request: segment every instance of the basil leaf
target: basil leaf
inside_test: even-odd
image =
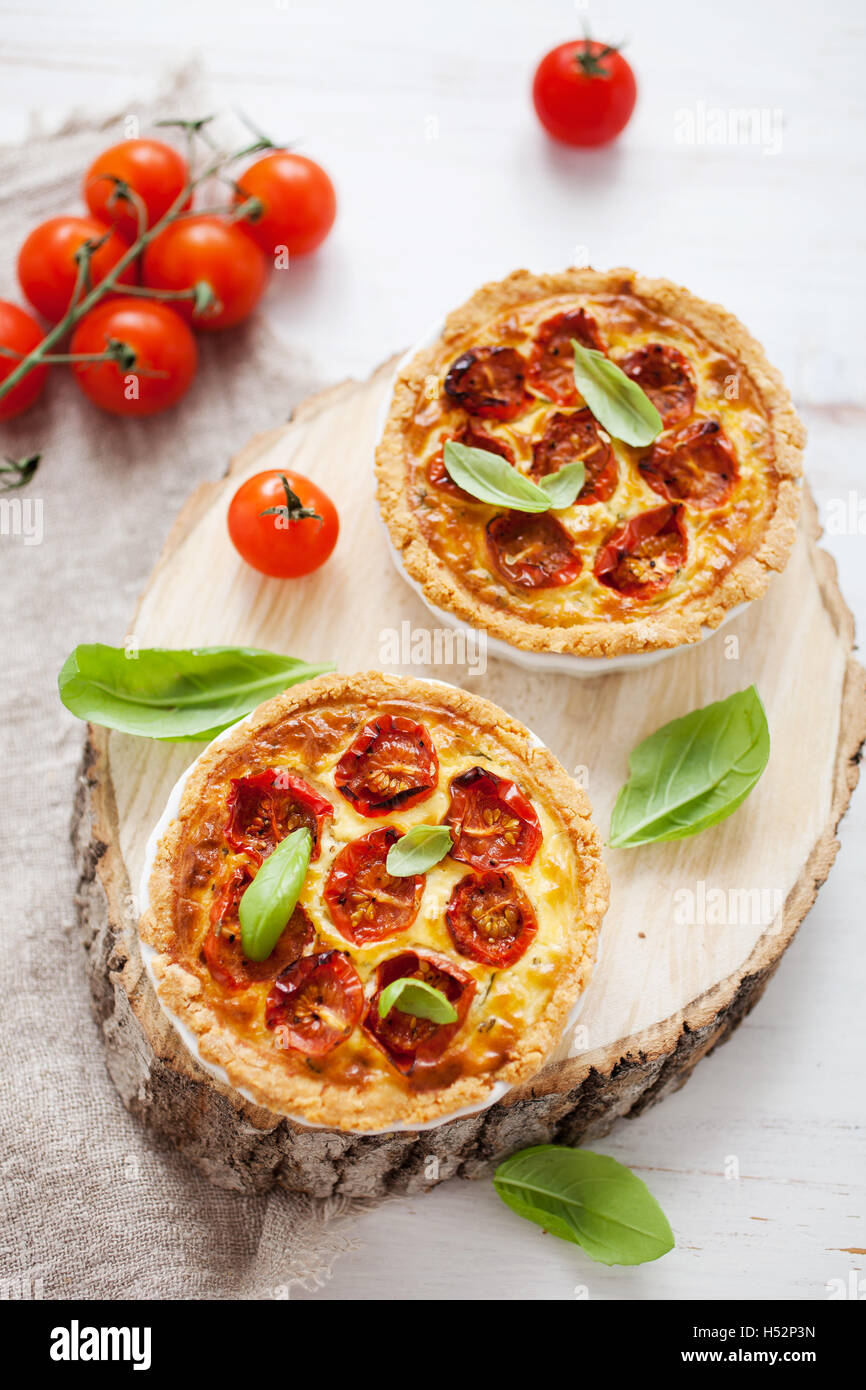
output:
[[[418,824],[412,827],[390,848],[386,860],[387,872],[396,877],[406,877],[425,872],[439,862],[450,851],[452,844],[451,834],[447,826]]]
[[[224,646],[194,649],[144,649],[134,652],[101,644],[89,644],[77,646],[60,671],[58,682],[61,702],[78,717],[125,733],[173,741],[210,739],[264,701],[292,685],[335,669],[333,663],[310,665],[294,658],[254,648]]]
[[[664,1213],[642,1180],[614,1158],[584,1150],[551,1145],[532,1146],[510,1157],[496,1169],[493,1181],[498,1195],[513,1211],[560,1238],[579,1245],[594,1260],[607,1265],[635,1265],[658,1259],[674,1247],[674,1237]]]
[[[629,760],[629,779],[620,790],[612,812],[609,842],[612,847],[631,847],[652,842],[680,839],[697,833],[725,819],[737,809],[761,777],[770,755],[770,737],[765,711],[754,685],[663,726],[634,748]]]
[[[522,474],[519,470],[495,453],[449,441],[444,445],[443,458],[446,470],[453,481],[465,491],[483,502],[515,510],[533,513],[543,512],[549,509],[550,501],[547,493]]]
[[[658,411],[638,384],[630,379],[623,371],[600,351],[586,348],[572,338],[575,359],[574,376],[577,387],[594,417],[614,437],[635,447],[650,444],[662,430],[662,421]]]
[[[385,1018],[392,1008],[397,1007],[401,1012],[439,1024],[449,1024],[457,1021],[457,1012],[443,992],[424,981],[408,977],[401,977],[387,985],[379,997],[378,1012],[380,1019]]]
[[[554,473],[547,475],[540,479],[539,486],[547,494],[551,509],[560,509],[572,506],[585,483],[585,465],[580,461],[566,465]]]
[[[264,961],[272,953],[296,906],[308,868],[312,849],[312,835],[307,827],[299,827],[283,839],[263,863],[241,897],[239,907],[242,950],[251,961]]]

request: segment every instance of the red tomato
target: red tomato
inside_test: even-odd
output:
[[[244,560],[258,571],[271,577],[286,578],[302,576],[320,567],[332,553],[339,534],[339,522],[336,509],[326,494],[308,479],[296,473],[267,470],[252,477],[242,484],[232,499],[228,513],[228,529],[233,544]]]
[[[111,175],[123,180],[142,200],[147,212],[146,226],[151,227],[163,217],[181,193],[189,175],[187,164],[180,154],[169,145],[155,139],[129,139],[106,150],[93,162],[84,179],[82,194],[92,215],[103,223],[110,225],[128,242],[134,241],[138,234],[138,219],[135,206],[126,200],[118,198],[109,206],[115,187]]]
[[[197,328],[210,331],[233,326],[250,316],[267,284],[267,267],[264,255],[237,226],[218,216],[204,215],[182,219],[166,227],[145,250],[142,263],[142,280],[147,287],[176,291],[189,289],[200,282],[206,282],[212,289],[217,303],[193,318],[192,301],[175,300],[177,310]]]
[[[697,420],[668,435],[659,438],[649,455],[640,461],[639,469],[649,486],[671,502],[683,502],[699,510],[713,509],[726,501],[738,477],[737,459],[733,447],[718,422],[714,420]]]
[[[404,716],[385,714],[368,723],[340,759],[333,774],[336,787],[360,815],[375,818],[399,809],[405,810],[425,800],[435,788],[439,770],[438,755],[426,727]]]
[[[345,845],[334,858],[324,890],[324,898],[333,922],[344,938],[352,944],[362,946],[385,939],[409,928],[417,916],[426,880],[424,874],[396,877],[388,873],[385,863],[389,850],[401,838],[398,831],[389,826],[377,829]]]
[[[281,1029],[281,1045],[310,1057],[324,1056],[346,1039],[360,1020],[364,1006],[363,984],[347,954],[334,950],[303,957],[278,976],[266,1002],[265,1022],[268,1029]]]
[[[586,348],[606,351],[596,321],[583,308],[557,315],[540,326],[527,370],[527,379],[530,385],[546,398],[560,404],[576,403],[578,396],[574,375],[574,354],[572,338]]]
[[[252,961],[244,955],[241,943],[241,932],[238,916],[240,898],[252,880],[247,866],[236,867],[215,900],[210,913],[211,928],[203,943],[202,954],[213,978],[225,988],[233,991],[243,989],[254,983],[273,979],[278,973],[298,960],[315,939],[315,929],[304,909],[298,904],[269,957],[261,962]]]
[[[446,923],[454,945],[461,955],[496,969],[508,968],[522,957],[537,933],[537,920],[529,900],[508,872],[487,872],[480,874],[469,873],[454,887],[446,911]]]
[[[279,842],[296,829],[306,826],[312,837],[311,860],[319,857],[322,830],[325,820],[333,814],[333,805],[305,781],[283,769],[273,768],[233,781],[227,803],[229,818],[225,837],[234,850],[247,853],[260,862],[270,854]]]
[[[618,478],[617,461],[608,437],[601,433],[597,422],[587,408],[567,413],[557,412],[549,420],[543,436],[533,447],[533,461],[530,472],[535,481],[575,462],[583,462],[585,470],[585,481],[574,505],[585,505],[608,500],[615,490]]]
[[[694,375],[689,360],[677,349],[667,344],[651,343],[634,350],[617,363],[621,370],[638,384],[659,412],[664,429],[687,418],[693,413],[697,391]]]
[[[642,599],[657,594],[666,588],[685,563],[688,545],[682,517],[683,507],[675,505],[666,505],[638,514],[614,530],[597,553],[594,568],[595,575],[599,582],[627,597]]]
[[[529,589],[559,587],[571,583],[581,571],[582,562],[569,534],[559,521],[548,513],[533,514],[509,511],[494,516],[486,527],[486,540],[491,562],[500,576],[509,584]]]
[[[87,314],[76,327],[70,345],[70,353],[96,354],[105,351],[108,340],[116,340],[128,346],[136,357],[130,367],[112,362],[73,364],[73,372],[78,386],[89,399],[109,413],[138,417],[156,413],[176,404],[186,392],[195,374],[198,358],[194,337],[182,319],[163,303],[136,298],[111,298]]]
[[[444,443],[450,441],[460,443],[467,447],[480,449],[498,455],[514,466],[515,461],[513,449],[503,441],[487,434],[468,421],[456,432],[443,439],[442,448],[431,458],[427,471],[428,481],[433,486],[465,501],[477,504],[478,499],[472,496],[456,484],[447,471],[444,461]]]
[[[435,1063],[463,1024],[476,990],[476,982],[470,975],[445,956],[434,953],[408,950],[379,964],[376,971],[375,990],[367,1008],[362,1025],[364,1031],[401,1073],[408,1074],[418,1065]],[[441,991],[451,1003],[458,1015],[456,1023],[441,1024],[406,1013],[395,1006],[380,1020],[377,1006],[382,992],[392,981],[406,977],[418,979]]]
[[[461,354],[450,367],[444,383],[445,393],[453,403],[479,417],[509,421],[520,413],[526,401],[524,360],[514,348],[500,346],[484,346]]]
[[[38,345],[44,336],[43,331],[35,320],[28,312],[9,302],[0,301],[0,345],[22,355],[26,355]],[[47,366],[39,366],[32,370],[0,400],[0,420],[10,419],[28,409],[38,398],[43,390],[48,370]],[[0,385],[17,366],[17,359],[0,354]]]
[[[78,273],[75,254],[85,241],[102,242],[90,259],[90,285],[98,284],[129,249],[125,242],[95,218],[66,216],[48,220],[35,228],[22,245],[18,259],[18,277],[23,291],[30,303],[48,320],[56,323],[68,309]],[[137,284],[137,268],[132,262],[121,274],[118,284]]]
[[[532,92],[536,112],[543,126],[554,138],[569,145],[582,147],[602,145],[616,137],[628,123],[636,101],[637,87],[631,67],[617,50],[592,39],[565,42],[547,53],[536,68]]]
[[[304,255],[318,247],[328,234],[336,215],[336,196],[330,178],[319,165],[302,155],[286,151],[274,151],[261,158],[243,173],[238,182],[237,204],[252,196],[263,203],[263,211],[256,221],[247,220],[238,223],[269,257],[273,257],[278,248],[285,246],[291,255]]]
[[[542,841],[542,832],[537,815],[531,803],[516,783],[479,766],[474,766],[451,780],[451,802],[443,820],[452,833],[451,857],[478,870],[496,869],[506,866],[531,864]]]

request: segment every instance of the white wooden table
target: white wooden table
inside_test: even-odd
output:
[[[586,154],[553,148],[536,125],[527,94],[534,62],[549,46],[581,31],[586,5],[446,0],[420,7],[382,0],[247,5],[214,0],[205,9],[157,0],[109,7],[101,0],[66,6],[47,0],[2,0],[0,139],[20,137],[34,108],[48,125],[73,106],[130,109],[165,67],[199,55],[224,104],[242,107],[278,138],[295,139],[332,172],[340,199],[339,221],[326,249],[273,283],[265,308],[282,337],[307,353],[323,380],[364,374],[482,281],[522,264],[540,268],[587,259],[601,268],[624,263],[678,280],[740,314],[784,372],[811,433],[806,468],[824,515],[844,530],[827,538],[862,632],[866,620],[863,277],[864,13],[857,0],[839,0],[819,14],[803,0],[731,0],[721,9],[672,0],[601,5],[590,14],[595,34],[609,41],[625,37],[641,90],[634,122],[616,148]],[[866,798],[859,794],[844,825],[837,866],[757,1011],[679,1094],[598,1145],[644,1175],[672,1220],[679,1247],[659,1265],[609,1271],[508,1213],[486,1184],[450,1183],[425,1198],[390,1202],[355,1223],[355,1242],[318,1298],[680,1299],[825,1298],[827,1283],[864,1270],[862,1107],[863,1039]],[[755,112],[752,140],[708,142],[740,109]]]

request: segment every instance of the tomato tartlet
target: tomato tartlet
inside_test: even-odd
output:
[[[784,569],[794,538],[800,503],[801,450],[806,436],[779,373],[769,365],[761,347],[732,315],[668,281],[646,279],[629,270],[574,269],[542,276],[519,270],[503,281],[487,285],[450,315],[440,336],[400,369],[376,458],[380,509],[404,570],[432,606],[526,651],[606,658],[696,642],[738,605],[763,594],[772,571]],[[586,480],[572,505],[535,514],[477,501],[451,478],[443,454],[448,441],[492,452],[536,483],[572,463],[583,462]],[[602,354],[642,389],[658,412],[662,431],[646,446],[625,445],[602,426],[576,388],[573,342]]]
[[[493,703],[440,683],[370,674],[321,677],[267,702],[204,751],[185,779],[177,813],[158,843],[140,930],[161,1001],[171,1015],[193,1033],[200,1059],[224,1070],[231,1084],[274,1113],[353,1132],[432,1123],[484,1105],[537,1071],[558,1041],[591,973],[609,886],[585,795],[535,737]],[[301,826],[310,831],[312,853],[297,903],[267,960],[248,960],[242,945],[238,903],[278,843]],[[448,826],[451,849],[424,872],[394,874],[388,868],[388,851],[416,826]],[[418,1016],[395,1005],[383,1014],[378,1006],[384,991],[404,977],[430,987],[451,1006],[448,1022]]]

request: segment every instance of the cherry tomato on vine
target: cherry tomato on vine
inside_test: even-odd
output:
[[[587,147],[605,144],[615,138],[629,122],[636,100],[637,88],[632,69],[616,48],[587,38],[564,43],[547,53],[536,68],[532,92],[536,112],[543,126],[556,139],[572,146]]]
[[[17,354],[26,355],[36,347],[44,336],[43,331],[33,316],[16,305],[0,300],[0,346],[10,349]],[[30,371],[8,394],[0,399],[0,420],[10,419],[28,409],[39,397],[43,389],[48,371],[47,366],[39,366]],[[0,354],[0,386],[17,366],[16,358]]]
[[[215,297],[216,305],[193,317],[192,301],[174,300],[178,311],[199,329],[214,330],[234,326],[250,314],[264,291],[267,280],[267,263],[261,251],[234,223],[215,215],[203,215],[183,219],[166,227],[145,250],[142,265],[142,282],[148,287],[175,291],[189,289],[201,281],[209,284]]]
[[[231,540],[241,557],[255,569],[268,576],[283,578],[296,577],[309,573],[321,566],[331,554],[338,538],[339,524],[336,508],[326,494],[308,479],[296,473],[268,470],[255,475],[242,484],[232,499],[228,513],[228,527]]]
[[[32,305],[48,320],[55,323],[63,316],[70,303],[78,272],[75,254],[86,241],[101,243],[90,258],[90,284],[95,285],[100,282],[128,250],[127,244],[102,223],[91,217],[64,216],[51,219],[37,226],[27,237],[20,250],[18,260],[18,276],[23,292]],[[136,284],[138,270],[132,262],[119,276],[119,284]]]
[[[83,195],[91,214],[100,221],[113,227],[118,234],[131,243],[138,236],[138,219],[135,207],[127,200],[117,198],[110,202],[116,187],[109,175],[123,180],[143,201],[147,214],[147,227],[151,226],[165,214],[180,194],[189,176],[187,163],[176,150],[163,142],[152,139],[130,139],[110,147],[96,158],[84,178]]]
[[[304,255],[318,247],[328,234],[336,216],[336,197],[332,182],[320,165],[302,155],[286,151],[275,151],[258,160],[239,177],[236,204],[255,196],[263,205],[263,211],[255,221],[245,220],[239,224],[268,256],[273,256],[276,247],[285,246],[291,255]]]
[[[78,323],[70,343],[70,353],[99,354],[113,340],[126,345],[134,354],[134,362],[129,366],[113,361],[73,364],[73,372],[78,386],[89,399],[109,413],[134,417],[150,415],[174,405],[186,392],[196,372],[198,352],[194,337],[186,323],[168,306],[160,302],[128,297],[111,299],[95,308]]]

